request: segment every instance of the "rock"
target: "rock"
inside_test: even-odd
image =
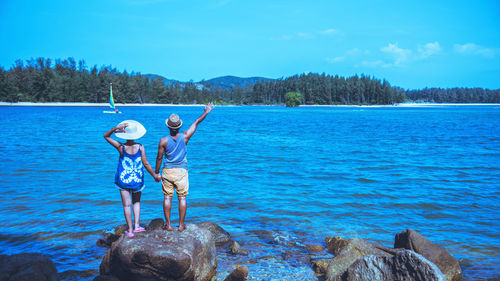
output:
[[[69,270],[61,272],[58,275],[59,279],[64,280],[76,280],[89,279],[92,277],[96,276],[99,272],[95,269],[91,269],[82,271],[76,270]]]
[[[158,219],[153,219],[146,228],[146,231],[149,232],[156,230],[161,230],[163,228],[164,224],[164,220],[161,218],[156,218]]]
[[[320,277],[324,278],[330,261],[328,260],[317,260],[311,262],[313,270],[314,270],[315,274],[319,276]]]
[[[358,238],[354,238],[347,240],[337,237],[336,237],[331,241],[329,248],[336,255],[330,262],[327,269],[326,275],[326,279],[330,279],[336,276],[341,274],[351,265],[357,260],[363,257],[368,255],[385,256],[390,256],[392,255],[378,248],[376,244],[370,243]]]
[[[118,236],[122,236],[124,233],[124,232],[128,230],[128,226],[125,224],[119,226],[114,229],[114,234]]]
[[[325,240],[327,247],[328,251],[336,255],[340,252],[340,250],[347,246],[348,242],[348,240],[341,238],[338,236],[333,237],[333,238],[328,236]]]
[[[49,258],[39,253],[23,253],[9,256],[7,255],[0,255],[0,280],[33,281],[56,281],[60,280],[55,266]]]
[[[94,281],[120,281],[120,280],[113,276],[109,275],[100,275],[96,276],[93,280]]]
[[[249,254],[249,250],[245,249],[242,248],[238,242],[234,241],[232,241],[232,243],[230,247],[230,253],[233,254],[240,254],[247,255]]]
[[[98,239],[96,243],[96,245],[101,247],[105,247],[109,248],[110,247],[104,239]]]
[[[225,281],[243,281],[247,279],[248,273],[248,268],[245,266],[240,266],[233,270],[224,280]]]
[[[309,252],[321,252],[326,248],[320,245],[306,245],[306,249],[307,248]]]
[[[394,256],[378,256],[370,255],[359,259],[354,263],[342,274],[327,280],[332,281],[397,281],[401,280],[410,281],[445,281],[446,279],[437,266],[432,263],[420,255],[412,251],[404,250],[399,252]]]
[[[458,281],[462,280],[462,272],[459,263],[456,259],[443,249],[430,241],[412,229],[407,229],[406,231],[396,234],[394,248],[402,248],[411,250],[423,256],[437,266],[445,276],[447,281]]]
[[[106,233],[104,237],[104,239],[99,239],[96,243],[97,246],[106,247],[106,248],[110,248],[112,243],[118,240],[121,236],[122,235],[119,235],[111,233]]]
[[[216,246],[221,246],[231,242],[231,238],[230,234],[217,224],[210,222],[204,222],[197,225],[201,228],[202,228],[206,229],[213,233],[215,240]]]
[[[155,230],[151,232],[147,232],[143,235],[130,238],[123,236],[112,245],[101,262],[100,275],[111,275],[122,281],[143,280],[198,280],[202,281],[211,279],[215,274],[217,262],[214,236],[211,232],[194,224],[188,224],[185,230],[181,232],[177,231]]]

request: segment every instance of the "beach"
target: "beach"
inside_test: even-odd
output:
[[[397,103],[399,104],[383,105],[301,105],[298,107],[371,107],[375,108],[384,107],[421,107],[444,106],[500,106],[500,104],[480,103]],[[80,103],[68,102],[70,103],[56,102],[39,103],[25,102],[13,103],[5,102],[0,102],[0,106],[44,106],[49,107],[53,106],[68,107],[104,107],[109,108],[109,103]],[[205,106],[202,104],[172,104],[130,103],[124,104],[116,102],[115,107],[156,107],[189,106],[198,107]],[[219,106],[284,106],[284,104],[278,105],[266,105],[256,104],[254,105],[216,105]]]

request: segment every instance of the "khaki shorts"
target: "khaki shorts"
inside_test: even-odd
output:
[[[169,196],[173,196],[174,192],[174,187],[178,197],[185,197],[188,193],[189,188],[188,171],[183,168],[164,168],[162,174],[162,191],[165,195]]]

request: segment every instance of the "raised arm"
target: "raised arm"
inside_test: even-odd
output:
[[[108,143],[109,143],[114,147],[121,153],[121,143],[111,138],[111,134],[116,131],[121,131],[129,125],[126,123],[125,123],[118,126],[112,128],[107,132],[104,135],[104,137]]]
[[[189,129],[183,133],[184,135],[185,143],[187,144],[192,135],[194,134],[197,128],[198,124],[200,124],[205,118],[212,110],[214,108],[214,104],[213,103],[209,103],[209,104],[205,106],[204,113],[197,118],[191,125]]]
[[[144,145],[141,145],[141,158],[143,165],[146,169],[151,175],[155,180],[156,182],[157,177],[156,173],[153,170],[147,159]]]

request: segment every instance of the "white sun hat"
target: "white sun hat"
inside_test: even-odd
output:
[[[128,124],[124,131],[116,132],[115,133],[116,137],[128,140],[133,140],[141,138],[146,132],[146,130],[144,126],[140,123],[134,120],[126,120],[121,122],[118,126],[123,124],[126,123]]]

